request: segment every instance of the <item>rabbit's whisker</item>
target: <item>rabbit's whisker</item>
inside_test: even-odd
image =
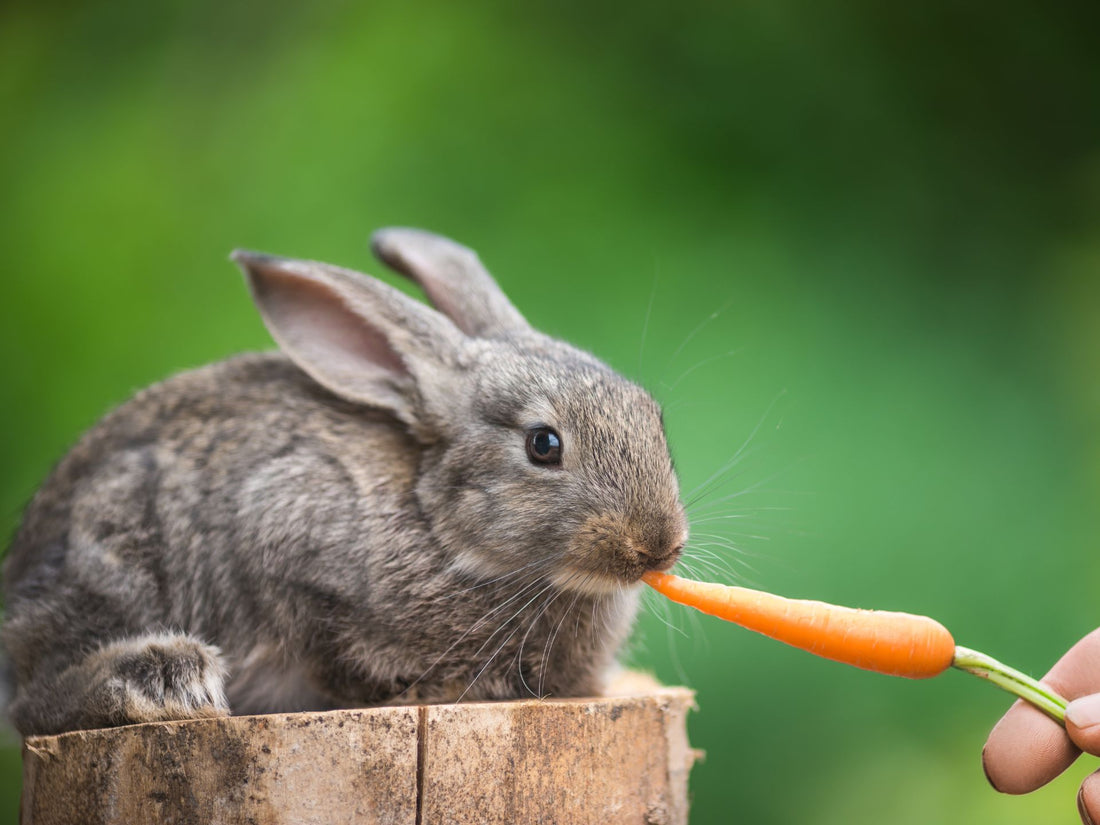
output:
[[[713,551],[713,548],[718,548],[725,551],[734,556],[741,556],[748,555],[740,546],[728,538],[715,536],[711,538],[701,537],[693,537],[687,549],[695,549],[717,558],[726,558],[720,554]]]
[[[526,642],[530,634],[534,629],[539,619],[553,603],[572,583],[577,576],[573,575],[561,582],[556,582],[557,590],[553,596],[549,598],[532,619],[520,642],[514,659],[519,669],[520,680],[524,687],[531,695],[536,695],[527,684],[522,668],[523,652]]]
[[[563,613],[557,624],[551,634],[544,648],[543,663],[543,667],[540,673],[540,677],[539,694],[544,695],[543,685],[550,656],[552,652],[554,643],[557,637],[570,613],[574,611],[581,594],[577,592],[567,608]]]
[[[485,640],[479,648],[472,654],[472,658],[478,657],[492,641],[494,637],[498,634],[544,594],[554,589],[554,583],[547,583],[507,619],[500,624]]]
[[[517,624],[515,628],[509,633],[489,657],[470,682],[455,701],[460,702],[490,666],[500,652],[521,628],[522,624]],[[548,591],[552,590],[554,584],[548,584],[538,592],[488,637],[481,647],[472,655],[476,658],[485,649],[491,640],[528,607]],[[550,596],[548,601],[552,601],[560,590]]]
[[[659,278],[659,268],[655,267],[654,277],[642,329],[641,340],[639,347],[638,362],[638,374],[643,375],[644,353],[645,345]]]
[[[716,470],[709,477],[686,494],[685,509],[689,509],[708,497],[723,486],[728,484],[741,475],[743,471],[733,472],[743,460],[756,452],[757,448],[753,447],[749,452],[739,452]]]
[[[731,357],[743,353],[744,347],[739,348],[705,358],[695,364],[680,374],[680,376],[670,384],[661,382],[662,387],[669,392],[673,392],[682,381],[699,369],[706,365],[722,359]]]
[[[709,543],[696,543],[686,549],[689,558],[704,558],[712,560],[716,562],[727,563],[734,560],[741,562],[739,548],[729,545]],[[712,547],[717,547],[728,552],[729,556],[713,551]]]
[[[538,567],[547,571],[553,568],[553,562],[549,560],[535,560],[511,571],[491,579],[477,583],[469,587],[449,593],[442,598],[449,599],[495,583],[511,579],[516,577],[534,567]]]
[[[790,511],[794,508],[782,506],[763,506],[743,507],[737,511],[720,514],[717,507],[720,502],[713,502],[703,508],[701,517],[697,516],[692,517],[691,522],[693,526],[717,521],[755,519],[759,516],[753,515],[759,512],[770,511],[776,511],[785,512]]]
[[[528,581],[513,595],[503,602],[493,607],[477,621],[463,632],[451,645],[438,656],[426,670],[405,688],[401,695],[406,695],[417,685],[421,682],[457,647],[469,636],[476,631],[492,618],[494,614],[506,609],[509,604],[522,597],[543,582],[542,576],[535,576]]]
[[[727,461],[706,480],[688,493],[686,498],[690,499],[685,507],[690,508],[697,500],[709,494],[712,485],[719,481],[727,473],[741,460],[745,452],[756,436],[779,400],[787,392],[783,389],[770,403],[759,420],[743,443]]]
[[[669,369],[686,346],[705,328],[733,305],[733,299],[730,299],[718,309],[712,312],[691,330],[682,342],[673,352],[665,366],[665,373]]]
[[[781,470],[747,487],[714,500],[707,502],[708,507],[720,504],[726,501],[743,496],[757,490],[777,477],[783,474],[787,470]],[[698,496],[684,508],[689,509],[698,503],[701,503],[705,498],[717,490],[711,489]]]
[[[669,630],[686,637],[686,633],[672,622],[671,615],[671,606],[668,600],[655,594],[647,593],[643,602],[644,607],[659,621],[666,626]]]
[[[541,697],[542,675],[540,670],[539,692],[535,693],[527,683],[523,670],[523,659],[522,655],[527,639],[541,617],[555,601],[579,575],[575,573],[559,586],[558,590],[543,606],[532,619],[527,630],[522,638],[515,657],[521,682],[526,690],[536,698]]]
[[[716,575],[720,578],[737,578],[732,569],[721,559],[710,559],[693,555],[685,557],[693,564],[701,566],[711,573],[712,575]],[[685,571],[689,566],[685,564]]]
[[[539,674],[538,696],[545,697],[544,689],[545,676],[549,660],[549,655],[552,650],[553,644],[562,625],[569,613],[575,606],[582,593],[579,588],[567,608],[563,611],[562,615],[549,636],[544,646],[542,658],[542,663]]]

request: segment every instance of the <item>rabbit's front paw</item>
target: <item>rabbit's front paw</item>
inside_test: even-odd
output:
[[[128,722],[162,721],[227,715],[228,707],[224,692],[225,671],[217,649],[202,643],[189,636],[164,634],[143,637],[113,644],[99,652],[105,658],[100,664],[109,669],[107,700],[116,706]]]

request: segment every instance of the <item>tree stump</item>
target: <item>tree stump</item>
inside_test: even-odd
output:
[[[687,777],[695,756],[686,737],[686,714],[693,705],[693,693],[683,688],[658,688],[639,695],[583,700],[553,700],[379,708],[155,723],[26,739],[24,747],[23,825],[109,825],[247,823],[251,825],[363,823],[422,825],[441,823],[639,823],[674,825],[688,821]]]

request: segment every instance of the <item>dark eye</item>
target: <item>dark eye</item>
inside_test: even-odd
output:
[[[529,430],[526,437],[526,448],[529,459],[534,463],[546,465],[560,465],[562,448],[561,439],[554,430],[544,427],[540,427]]]

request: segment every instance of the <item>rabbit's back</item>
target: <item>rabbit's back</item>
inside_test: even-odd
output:
[[[413,485],[417,449],[389,416],[341,400],[316,384],[279,353],[242,356],[179,375],[143,391],[102,420],[63,459],[30,504],[7,559],[5,573],[7,612],[3,641],[19,676],[26,677],[53,655],[64,661],[75,648],[90,647],[135,628],[160,627],[194,634],[215,643],[231,656],[246,657],[260,639],[318,635],[311,617],[332,615],[332,600],[360,598],[359,583],[349,579],[345,554],[375,524],[413,538],[420,529],[407,504]]]

